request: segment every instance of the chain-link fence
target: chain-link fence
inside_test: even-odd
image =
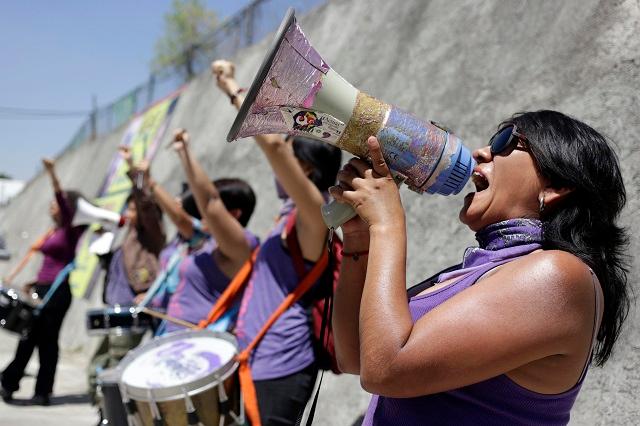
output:
[[[198,73],[204,71],[211,61],[218,57],[231,58],[241,49],[257,42],[276,29],[289,7],[294,7],[297,14],[304,14],[327,0],[255,0],[235,15],[224,21],[217,29],[194,46],[195,54],[194,70]],[[86,141],[109,133],[126,123],[133,116],[145,110],[148,106],[172,93],[185,83],[184,75],[175,70],[166,69],[151,74],[148,80],[128,92],[115,101],[92,112],[78,130],[64,151],[71,149]]]

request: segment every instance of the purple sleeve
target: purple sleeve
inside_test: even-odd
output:
[[[67,199],[65,195],[62,191],[55,192],[56,201],[59,207],[60,211],[61,219],[61,223],[63,227],[70,227],[73,218],[72,215],[72,210]]]

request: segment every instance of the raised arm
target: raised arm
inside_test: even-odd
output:
[[[166,241],[166,237],[162,223],[162,218],[156,204],[149,193],[148,183],[145,179],[145,173],[133,165],[131,154],[127,147],[120,147],[119,150],[125,161],[129,164],[130,168],[127,174],[132,183],[132,193],[137,215],[137,229],[140,235],[141,240],[149,250],[156,254],[160,253]]]
[[[262,149],[275,175],[279,182],[295,204],[298,212],[296,224],[300,246],[304,259],[315,260],[321,256],[323,250],[327,232],[321,213],[321,207],[324,203],[324,197],[307,175],[310,171],[305,168],[311,165],[302,165],[295,156],[291,142],[279,135],[258,135],[254,137],[258,145]],[[218,86],[230,99],[232,104],[239,109],[245,97],[233,76],[232,68],[221,66],[229,63],[225,61],[216,61],[212,66],[212,70],[216,77]]]
[[[70,226],[73,218],[72,214],[73,208],[68,204],[68,200],[62,189],[57,175],[55,169],[55,164],[54,160],[47,158],[43,158],[42,161],[45,171],[49,176],[57,203],[60,210],[60,226]]]
[[[225,206],[216,187],[210,180],[200,165],[190,151],[188,146],[189,135],[184,129],[176,129],[174,136],[174,147],[184,168],[190,188],[196,201],[197,206],[211,233],[215,237],[219,252],[239,266],[247,260],[251,253],[251,247],[246,238],[244,228],[233,214]]]
[[[181,236],[185,239],[190,239],[194,233],[192,217],[177,203],[175,199],[165,188],[151,177],[149,161],[145,160],[136,167],[145,174],[145,181],[147,181],[149,189],[155,201],[160,207],[169,217],[176,227]]]

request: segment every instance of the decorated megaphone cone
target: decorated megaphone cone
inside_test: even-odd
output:
[[[369,136],[377,135],[385,159],[392,171],[414,191],[420,193],[457,194],[470,178],[475,163],[468,149],[457,136],[430,121],[424,121],[392,105],[387,104],[355,88],[330,67],[310,44],[296,21],[293,9],[289,9],[273,41],[270,49],[244,101],[227,137],[228,141],[260,134],[281,133],[312,138],[332,144],[357,156],[365,157],[368,152],[366,141]],[[322,209],[327,226],[336,227],[355,215],[350,206],[332,203]]]

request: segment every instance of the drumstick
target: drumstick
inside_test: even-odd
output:
[[[179,319],[165,314],[157,311],[155,311],[145,307],[141,307],[141,311],[151,316],[164,320],[169,321],[182,326],[192,329],[200,329],[197,325],[184,320]]]

